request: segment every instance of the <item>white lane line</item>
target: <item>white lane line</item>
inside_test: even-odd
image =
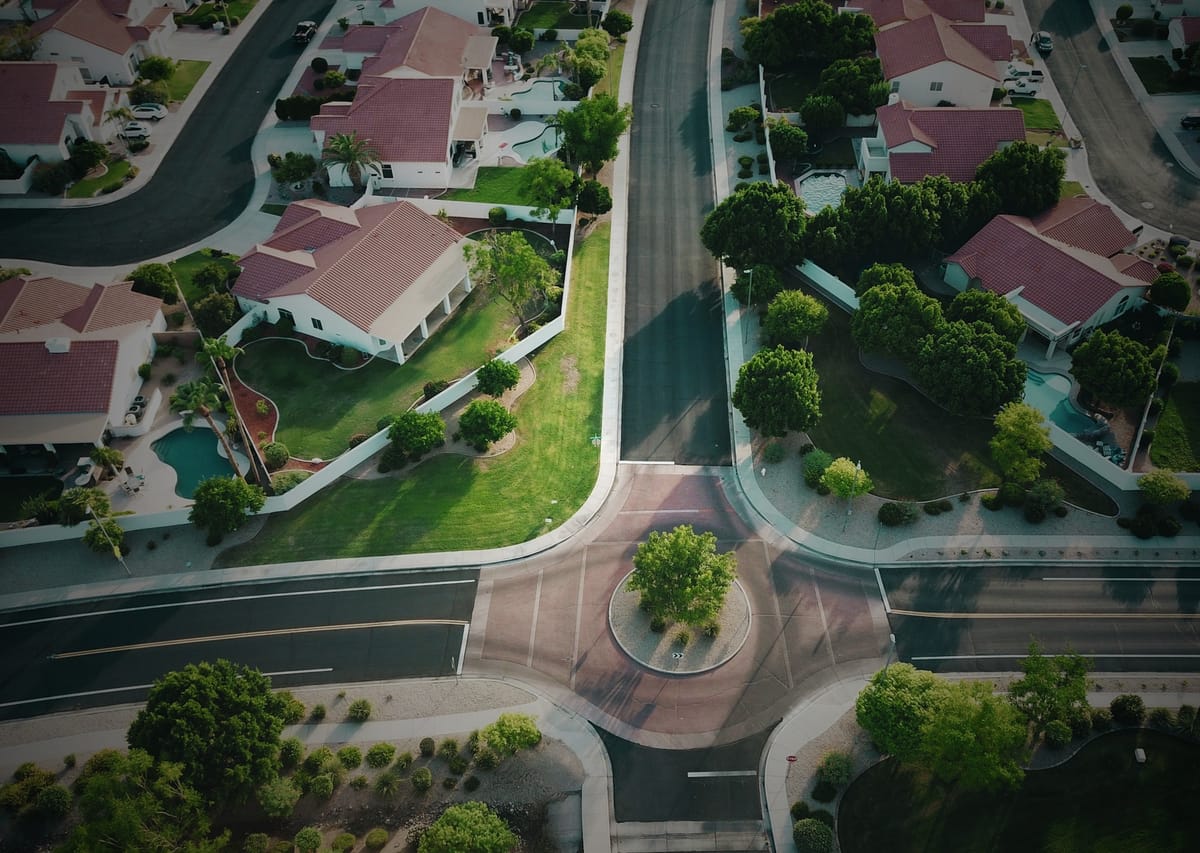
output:
[[[579,585],[577,595],[574,636],[570,665],[571,669],[570,676],[570,687],[573,692],[575,688],[579,647],[579,642],[586,574],[588,548],[583,548],[579,576]]]
[[[832,640],[829,633],[829,627],[825,611],[823,607],[822,599],[819,587],[819,583],[814,568],[810,566],[809,568],[822,625],[825,644],[828,648],[831,664],[836,667],[837,663],[833,647]]]
[[[1149,653],[1145,654],[1127,653],[1088,653],[1088,658],[1141,659],[1200,659],[1200,654],[1159,654]],[[1028,653],[1023,654],[994,654],[927,656],[910,656],[909,660],[914,661],[972,660],[979,659],[1023,659],[1028,657]]]
[[[897,609],[891,612],[901,616],[929,618],[973,620],[1035,620],[1039,619],[1054,620],[1153,620],[1194,621],[1200,618],[1200,613],[1172,613],[1166,612],[1144,613],[1109,612],[1076,613],[1068,612],[1042,612],[1036,611],[997,613],[963,612],[915,611]]]
[[[618,515],[640,515],[644,514],[648,515],[661,514],[697,514],[707,512],[711,512],[711,510],[693,509],[674,509],[665,508],[661,509],[633,510],[621,510]]]
[[[361,630],[429,625],[464,626],[470,624],[464,621],[431,619],[427,620],[398,620],[387,622],[372,622],[317,626],[305,626],[183,638],[57,653],[47,656],[47,660],[61,660],[113,653],[245,639],[258,639],[299,634],[322,633],[350,630]]]
[[[885,610],[885,614],[890,614],[892,611],[888,597],[886,593],[878,567],[874,567],[874,573]]]
[[[465,623],[463,628],[462,637],[456,670],[456,675],[461,675],[464,661],[466,653],[470,623]]]
[[[137,690],[151,689],[152,684],[145,684],[64,694],[0,703],[0,708],[5,708],[28,704],[66,699],[81,698]],[[306,674],[332,672],[333,667],[263,673],[264,675],[271,676]]]
[[[1107,582],[1135,582],[1139,583],[1154,582],[1200,582],[1200,577],[1156,577],[1115,577],[1111,578],[1105,577],[1044,577],[1040,579],[1047,582],[1064,581]]]
[[[757,770],[741,770],[739,771],[691,771],[687,773],[687,778],[714,778],[737,777],[755,777],[759,774]]]
[[[182,601],[98,611],[82,612],[15,622],[0,623],[0,629],[89,617],[106,616],[168,608],[231,603],[264,599],[345,593],[366,592],[475,583],[472,579],[453,580],[347,588],[307,590]]]
[[[537,621],[540,608],[540,600],[543,578],[543,570],[539,568],[535,590],[535,597],[531,622],[529,637],[527,660],[526,667],[532,668],[535,645]]]

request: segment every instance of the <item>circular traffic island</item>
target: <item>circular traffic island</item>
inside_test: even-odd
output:
[[[704,630],[680,624],[668,624],[662,632],[652,631],[650,615],[640,607],[640,593],[626,589],[632,572],[623,577],[614,591],[609,603],[609,624],[616,642],[627,655],[642,666],[657,672],[673,675],[694,675],[713,670],[733,658],[741,649],[749,635],[752,618],[748,597],[738,581],[734,580],[715,624],[719,628],[714,637]],[[682,631],[688,634],[686,644],[680,641]]]

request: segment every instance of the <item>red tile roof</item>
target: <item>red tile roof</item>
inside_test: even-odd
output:
[[[1115,268],[1121,273],[1149,284],[1155,280],[1159,274],[1154,264],[1138,256],[1125,253],[1119,253],[1109,258]]]
[[[847,0],[842,5],[848,9],[860,10],[871,17],[879,29],[898,22],[915,20],[935,13],[953,21],[980,23],[984,21],[985,7],[983,0]]]
[[[84,304],[62,315],[62,323],[81,333],[92,332],[137,323],[148,324],[152,322],[161,309],[161,299],[132,291],[132,281],[93,285]]]
[[[105,121],[105,117],[110,99],[113,90],[103,87],[96,87],[89,90],[71,90],[67,92],[67,97],[73,101],[85,101],[90,104],[93,120],[93,127],[100,127]]]
[[[339,107],[330,109],[323,105],[321,113],[309,120],[311,129],[324,131],[328,135],[356,132],[360,138],[369,140],[384,162],[425,162],[448,163],[450,155],[452,108],[455,89],[460,83],[448,78],[389,78],[365,77],[360,80],[356,97],[344,114]]]
[[[16,277],[0,283],[0,333],[11,333],[54,322],[61,319],[64,314],[84,304],[89,295],[88,289],[72,283],[50,277]]]
[[[0,396],[0,416],[87,413],[107,412],[112,392],[114,371],[118,352],[118,341],[78,340],[71,342],[67,352],[50,353],[45,342],[14,342],[0,343],[0,363],[4,364],[6,384],[4,394]]]
[[[1060,201],[1053,207],[1033,218],[1032,223],[1039,232],[1058,241],[1108,258],[1134,245],[1137,238],[1119,219],[1108,206],[1088,196],[1079,196]]]
[[[917,70],[935,65],[941,62],[949,62],[997,81],[1001,79],[995,63],[957,32],[949,21],[937,15],[930,15],[878,32],[875,37],[877,54],[882,63],[884,79],[891,80]]]
[[[965,182],[973,179],[978,166],[1005,143],[1025,139],[1025,131],[1022,111],[1012,108],[918,108],[900,100],[877,109],[878,122],[889,152],[889,162],[892,179],[905,183],[915,182],[928,175],[944,175],[954,181]],[[927,152],[895,153],[894,148],[914,142],[927,146]]]
[[[1088,321],[1115,294],[1127,288],[1140,295],[1145,284],[1119,272],[1108,259],[1067,245],[1038,233],[1032,222],[1024,217],[1001,215],[994,218],[946,262],[958,263],[970,277],[980,280],[984,288],[1004,296],[1020,288],[1020,298],[1066,324]]]
[[[5,144],[51,144],[62,141],[68,134],[66,130],[67,117],[83,113],[83,104],[78,100],[51,100],[57,73],[57,64],[50,62],[0,62],[0,148]]]
[[[122,14],[116,13],[99,0],[71,0],[49,16],[34,23],[30,29],[34,35],[40,36],[51,30],[62,32],[120,55],[127,53],[137,40],[129,30],[130,21]]]
[[[238,278],[233,291],[236,295],[258,300],[285,295],[306,294],[362,330],[371,332],[371,324],[400,298],[406,290],[444,254],[460,246],[463,238],[447,225],[405,201],[366,207],[352,211],[359,225],[355,230],[310,251],[283,248],[295,244],[290,235],[306,226],[293,215],[287,228],[282,218],[275,234],[238,261],[244,271]],[[337,206],[309,200],[306,204],[311,217],[340,216],[345,214],[325,209]],[[303,257],[311,263],[306,269]]]
[[[952,29],[980,51],[985,56],[995,62],[1012,60],[1014,53],[1014,43],[1005,26],[990,24],[965,24],[951,23]]]
[[[485,28],[472,24],[432,6],[427,6],[381,27],[356,26],[349,29],[343,41],[343,50],[349,53],[369,53],[374,55],[362,64],[362,75],[381,75],[400,67],[406,67],[428,76],[461,78],[465,70],[464,59],[471,37],[482,36],[492,39],[494,52],[497,41]]]

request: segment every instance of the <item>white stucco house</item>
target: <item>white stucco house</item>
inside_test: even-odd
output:
[[[932,13],[910,21],[906,20],[879,31],[875,36],[877,54],[881,62],[884,79],[890,83],[892,92],[913,105],[930,107],[945,104],[958,106],[985,107],[990,104],[993,90],[1001,84],[1003,64],[1012,57],[1012,43],[1003,28],[991,25],[959,24]]]
[[[149,0],[68,0],[31,25],[31,31],[39,38],[35,59],[77,65],[85,82],[105,81],[112,85],[129,85],[135,81],[139,63],[148,55],[166,55],[168,39],[176,30],[172,7]]]
[[[6,389],[0,397],[0,445],[27,445],[100,444],[105,432],[128,429],[129,407],[143,384],[137,368],[152,359],[155,350],[154,333],[166,330],[160,299],[133,292],[131,282],[86,287],[50,277],[16,277],[0,283],[0,364],[4,364]],[[161,402],[161,394],[145,405],[146,418]]]
[[[237,262],[242,270],[232,291],[244,311],[257,311],[273,323],[290,316],[296,331],[402,364],[407,358],[403,342],[419,332],[421,340],[429,336],[428,319],[432,314],[450,315],[454,295],[470,292],[472,285],[463,249],[465,239],[445,223],[405,201],[352,209],[316,200],[302,200],[289,204],[269,240],[257,245]]]
[[[1045,340],[1047,359],[1059,345],[1071,345],[1087,337],[1094,329],[1141,304],[1146,287],[1158,275],[1152,264],[1127,252],[1137,240],[1108,207],[1087,196],[1065,200],[1034,218],[1006,215],[996,216],[960,249],[945,260],[943,280],[959,291],[978,286],[1004,296],[1018,306],[1029,328]]]
[[[34,156],[47,163],[67,159],[71,143],[79,140],[108,141],[116,128],[110,123],[105,123],[104,116],[108,110],[124,102],[121,91],[101,86],[86,86],[77,66],[36,62],[0,62],[0,146],[12,160],[21,165]]]

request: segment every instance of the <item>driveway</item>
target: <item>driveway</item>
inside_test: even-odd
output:
[[[1125,212],[1161,229],[1193,235],[1200,235],[1200,182],[1177,165],[1130,90],[1101,36],[1089,3],[1060,0],[1027,0],[1026,8],[1033,30],[1043,29],[1053,33],[1056,46],[1046,62],[1085,141],[1091,172],[1100,190]]]
[[[1,254],[74,266],[105,266],[136,263],[189,245],[221,229],[241,214],[250,200],[254,184],[250,145],[302,51],[289,40],[296,20],[322,20],[332,6],[331,0],[296,0],[271,4],[254,26],[214,82],[150,182],[136,194],[104,206],[66,209],[0,209],[0,246],[8,247]]]
[[[713,206],[713,184],[706,95],[707,48],[712,0],[658,0],[649,4],[641,34],[632,125],[623,384],[621,438],[622,460],[730,465],[729,393],[725,380],[721,301],[717,264],[700,243],[699,232],[705,215]]]

